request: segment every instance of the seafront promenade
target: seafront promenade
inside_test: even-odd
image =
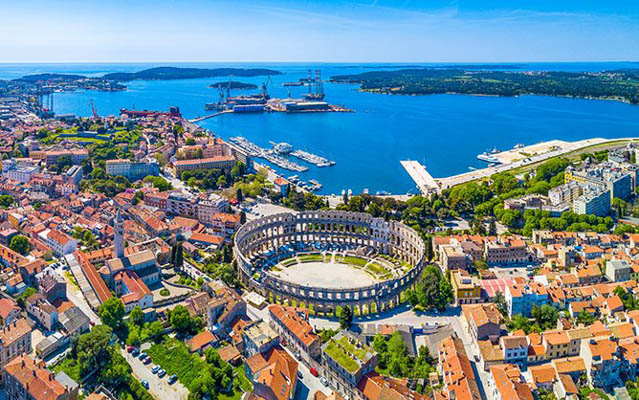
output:
[[[437,185],[437,193],[457,185],[489,177],[497,173],[515,170],[521,168],[529,167],[552,158],[562,156],[594,146],[605,146],[609,144],[620,144],[630,142],[639,142],[639,137],[631,138],[617,138],[613,139],[595,138],[572,142],[567,142],[555,140],[497,153],[493,155],[501,164],[443,178],[433,178]],[[431,175],[426,172],[426,168],[415,161],[400,161],[415,182],[421,193],[426,195],[433,192],[433,187],[430,179]]]

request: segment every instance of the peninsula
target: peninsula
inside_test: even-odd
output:
[[[259,68],[244,69],[242,68],[217,68],[213,69],[191,68],[169,67],[156,67],[133,73],[111,73],[103,76],[104,79],[119,81],[146,80],[161,80],[184,79],[206,78],[227,76],[248,77],[252,77],[266,75],[278,75],[282,73],[275,70]]]
[[[252,83],[248,83],[235,81],[228,81],[226,82],[222,81],[220,82],[216,82],[208,86],[211,88],[218,88],[227,89],[227,88],[232,90],[237,89],[257,89],[258,86]]]
[[[420,95],[439,94],[460,94],[501,96],[538,95],[614,100],[639,105],[639,69],[631,69],[597,72],[519,71],[495,71],[459,69],[422,68],[388,71],[372,71],[359,74],[332,76],[331,82],[358,83],[362,91],[367,91],[392,94]]]
[[[252,68],[248,69],[240,68],[218,68],[212,69],[169,67],[156,67],[132,73],[124,72],[119,72],[106,74],[101,77],[92,77],[76,74],[43,73],[27,75],[13,80],[17,82],[26,82],[31,83],[49,81],[63,81],[68,82],[86,80],[100,80],[122,82],[136,80],[162,80],[185,79],[227,77],[235,76],[238,77],[250,77],[270,75],[278,75],[282,72],[274,70],[261,68]],[[239,82],[234,82],[237,84],[243,84]]]

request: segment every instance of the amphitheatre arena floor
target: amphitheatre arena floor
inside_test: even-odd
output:
[[[367,286],[377,282],[371,275],[348,264],[323,262],[308,262],[304,263],[299,263],[282,269],[277,275],[281,279],[283,279],[293,283],[310,286],[334,289],[343,288],[355,288]]]

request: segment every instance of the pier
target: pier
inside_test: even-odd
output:
[[[211,118],[224,114],[233,112],[233,110],[225,110],[220,112],[208,115],[201,117],[196,118],[188,120],[189,122],[194,123],[200,122],[205,120]]]
[[[438,183],[437,182],[426,169],[423,165],[416,161],[405,160],[400,162],[403,167],[415,182],[420,191],[424,195],[429,195],[433,193],[437,193],[441,191]]]

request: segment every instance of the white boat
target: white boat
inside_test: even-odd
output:
[[[490,163],[499,163],[498,159],[491,154],[485,152],[477,156],[477,159]]]
[[[525,147],[525,145],[520,143],[518,145],[517,143],[514,147],[514,149],[519,149]]]
[[[287,154],[293,151],[293,146],[287,143],[283,142],[275,145],[274,148],[275,151],[280,154]]]

